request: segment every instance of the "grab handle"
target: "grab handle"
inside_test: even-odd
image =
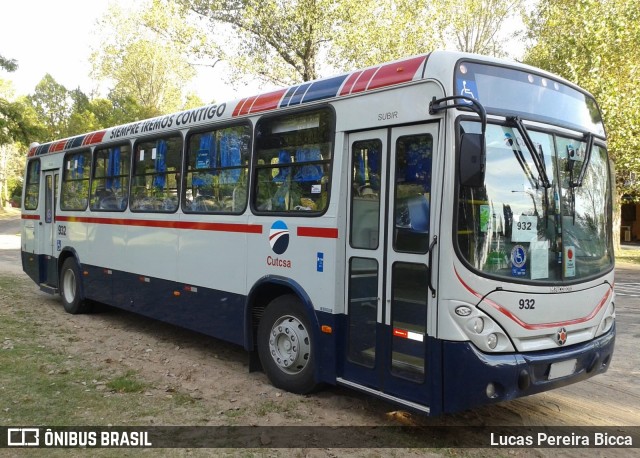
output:
[[[432,294],[432,298],[436,298],[436,291],[433,285],[432,280],[432,275],[434,270],[432,265],[434,248],[437,243],[437,236],[434,236],[432,241],[429,247],[428,257],[429,279],[428,283],[428,287]]]

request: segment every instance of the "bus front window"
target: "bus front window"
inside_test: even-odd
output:
[[[610,211],[609,178],[606,149],[594,145],[589,160],[585,161],[587,145],[583,140],[527,129],[544,167],[549,183],[544,187],[530,153],[516,128],[505,125],[489,124],[486,133],[486,169],[484,185],[479,187],[460,186],[458,195],[457,240],[460,254],[469,265],[487,275],[523,281],[550,282],[570,281],[599,274],[612,267],[611,242],[607,236]],[[461,132],[479,132],[479,123],[462,121],[460,125]],[[579,187],[575,177],[584,167],[584,179]]]

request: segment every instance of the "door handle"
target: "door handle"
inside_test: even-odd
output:
[[[434,287],[432,282],[433,266],[432,267],[433,259],[433,254],[434,248],[437,243],[437,236],[434,236],[432,241],[429,247],[428,262],[429,274],[428,287],[432,294],[432,298],[436,298],[436,291]]]

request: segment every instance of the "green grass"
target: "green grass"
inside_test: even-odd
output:
[[[135,375],[135,371],[129,370],[124,374],[113,379],[106,383],[106,386],[110,389],[119,393],[140,393],[144,391],[148,386],[147,384],[142,382],[137,379]]]
[[[616,262],[631,264],[640,265],[640,249],[623,249],[619,252],[615,254]]]
[[[178,390],[167,395],[164,389],[158,389],[152,380],[144,380],[138,373],[123,366],[111,367],[93,365],[82,356],[68,350],[78,339],[70,326],[56,327],[45,321],[38,308],[48,306],[38,302],[37,296],[21,293],[26,290],[33,289],[33,283],[22,277],[0,275],[0,425],[39,425],[48,426],[83,425],[146,425],[152,418],[154,424],[188,424],[192,418],[206,418],[212,416],[203,406],[194,404],[189,395]],[[177,415],[177,411],[184,412],[185,418]]]

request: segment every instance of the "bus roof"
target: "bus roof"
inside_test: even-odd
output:
[[[236,119],[244,116],[326,100],[353,95],[423,79],[425,67],[429,54],[424,54],[340,75],[307,82],[265,93],[228,102],[214,104],[144,120],[34,146],[30,148],[28,156],[39,156],[128,137],[168,129],[192,127],[202,123],[214,120]]]

